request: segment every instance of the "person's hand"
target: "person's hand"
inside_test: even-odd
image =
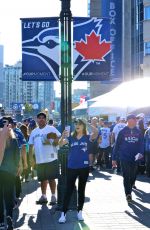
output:
[[[17,176],[20,176],[22,172],[22,168],[20,164],[17,170]]]
[[[28,169],[28,164],[26,163],[24,163],[24,170]]]
[[[112,167],[115,168],[117,167],[117,162],[113,160],[112,163]]]
[[[56,133],[48,133],[47,135],[47,139],[56,139],[57,137]]]
[[[64,130],[62,134],[62,138],[64,139],[68,137],[69,136],[69,132],[66,130]]]

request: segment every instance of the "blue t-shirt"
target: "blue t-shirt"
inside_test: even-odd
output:
[[[26,141],[23,134],[22,133],[20,129],[16,128],[12,129],[14,130],[15,135],[17,139],[19,148],[23,147],[22,146],[22,145],[26,145]]]
[[[77,169],[89,167],[89,153],[90,137],[89,135],[85,135],[78,139],[71,136],[68,138],[69,144],[70,150],[69,148],[68,163],[68,168],[75,169]]]

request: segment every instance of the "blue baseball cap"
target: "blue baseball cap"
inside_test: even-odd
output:
[[[136,115],[132,114],[129,114],[127,117],[127,121],[131,119],[136,119]]]

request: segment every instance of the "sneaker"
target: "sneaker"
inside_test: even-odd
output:
[[[35,204],[41,204],[39,205],[47,204],[47,202],[48,202],[46,197],[41,196],[39,200],[35,202],[37,203]]]
[[[82,211],[81,210],[77,213],[77,217],[78,221],[84,221],[84,219],[82,215]]]
[[[126,197],[127,202],[130,203],[132,202],[132,197],[129,193]]]
[[[51,201],[50,201],[49,205],[55,205],[57,201],[56,202],[56,198],[53,194],[51,197]]]
[[[12,218],[9,216],[7,216],[7,230],[13,230],[14,229],[13,222]]]
[[[2,223],[0,223],[0,230],[5,230],[5,225],[2,221]]]
[[[61,225],[62,224],[66,222],[66,216],[63,211],[61,214],[61,216],[58,221]]]

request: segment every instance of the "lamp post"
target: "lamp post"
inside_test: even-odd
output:
[[[72,90],[72,67],[71,50],[72,36],[71,38],[72,30],[72,25],[71,27],[72,19],[72,14],[70,8],[70,4],[71,0],[60,0],[61,2],[60,22],[61,33],[61,68],[60,72],[61,82],[61,114],[62,130],[64,130],[66,124],[67,125],[71,125],[72,107],[71,88]]]

